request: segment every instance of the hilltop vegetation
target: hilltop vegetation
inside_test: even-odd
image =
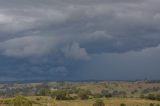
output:
[[[53,91],[60,90],[66,91],[73,94],[75,93],[77,94],[81,89],[81,91],[84,90],[88,92],[86,93],[94,94],[94,96],[106,96],[111,97],[109,96],[118,97],[136,97],[145,96],[149,94],[159,94],[160,92],[160,83],[158,82],[153,82],[155,83],[143,81],[130,82],[118,81],[108,81],[98,82],[94,81],[92,82],[56,82],[38,83],[28,83],[22,84],[24,83],[3,84],[0,84],[0,93],[1,97],[13,97],[19,94],[27,96],[47,96],[49,91]]]
[[[153,82],[155,83],[143,81],[132,82],[114,81],[104,81],[102,82],[59,82],[37,83],[29,83],[25,84],[21,83],[13,84],[0,84],[0,94],[1,98],[5,98],[0,100],[0,103],[4,105],[5,106],[37,106],[43,105],[44,106],[48,106],[48,103],[50,104],[49,106],[102,106],[106,105],[113,106],[134,106],[147,106],[159,106],[160,104],[160,83],[158,82]]]
[[[47,96],[28,96],[30,97],[25,97],[25,100],[24,97],[20,98],[20,100],[18,96],[18,101],[12,101],[14,100],[13,98],[7,99],[0,99],[0,102],[1,106],[159,106],[160,104],[160,102],[158,101],[148,100],[132,98],[116,98],[104,99],[106,98],[96,99],[80,100],[57,100],[50,98]],[[17,98],[16,96],[15,98]],[[102,105],[99,105],[100,104]]]

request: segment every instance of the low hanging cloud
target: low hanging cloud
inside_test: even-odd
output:
[[[70,45],[65,46],[65,43],[67,42],[63,42],[62,39],[54,37],[49,36],[45,37],[41,36],[25,36],[27,37],[16,38],[2,42],[0,44],[0,50],[2,54],[6,56],[16,57],[20,58],[19,57],[23,58],[28,57],[39,57],[47,55],[53,55],[57,53],[59,53],[59,55],[62,51],[62,55],[60,56],[64,56],[66,59],[81,60],[88,60],[89,58],[89,57],[85,49],[84,48],[80,48],[78,43],[75,42]]]
[[[71,45],[69,45],[62,49],[63,53],[64,51],[64,56],[67,58],[72,59],[79,60],[83,59],[81,60],[88,60],[89,58],[89,57],[85,49],[84,48],[80,48],[78,43],[75,43],[75,42]]]
[[[2,53],[3,54],[7,56],[20,57],[38,56],[41,56],[49,54],[51,52],[55,51],[57,44],[58,40],[54,38],[50,37],[34,36],[25,36],[27,37],[17,38],[16,38],[2,42],[0,44],[0,49]]]

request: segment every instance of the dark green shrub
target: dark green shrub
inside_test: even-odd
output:
[[[89,96],[92,95],[90,91],[88,90],[79,90],[78,93],[79,98],[83,100],[89,99]]]
[[[142,98],[144,98],[146,97],[142,94],[141,93],[140,98],[144,99]]]
[[[113,96],[111,95],[113,94],[109,93],[104,96],[107,98],[109,98]]]
[[[150,103],[150,106],[154,106],[154,104],[152,103]]]
[[[35,99],[38,101],[42,99],[39,97]]]
[[[56,91],[51,92],[51,97],[56,99],[57,100],[66,100],[68,98],[66,97],[67,95],[66,91],[60,90],[58,90]]]
[[[89,99],[89,97],[86,93],[82,92],[81,92],[77,95],[81,98],[79,99],[85,100]]]
[[[98,99],[98,101],[97,99],[93,105],[94,106],[105,106],[104,102],[100,99]]]
[[[146,96],[146,98],[152,100],[156,100],[160,101],[160,94],[154,95],[156,94],[148,94],[150,95]]]
[[[126,104],[122,103],[121,102],[120,106],[126,106]]]
[[[152,100],[156,100],[156,96],[153,94],[149,94],[147,97],[147,98]]]

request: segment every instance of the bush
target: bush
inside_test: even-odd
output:
[[[41,100],[41,97],[39,97],[35,99],[38,101]]]
[[[156,100],[160,101],[160,94],[157,94],[156,96]]]
[[[128,94],[124,91],[113,91],[112,94],[112,96],[117,97],[124,97]]]
[[[147,97],[147,98],[152,100],[156,100],[156,96],[153,94],[149,94]]]
[[[98,94],[94,94],[93,97],[96,98],[102,98],[103,96],[102,95],[97,93]]]
[[[152,103],[150,103],[150,106],[154,106],[154,104]]]
[[[32,102],[25,98],[25,97],[19,95],[17,96],[13,99],[13,105],[16,106],[32,106]]]
[[[141,93],[140,98],[144,99],[146,97],[142,94]]]
[[[81,98],[79,99],[85,100],[89,99],[89,97],[85,92],[81,92],[77,95]]]
[[[121,102],[120,106],[126,106],[126,104],[122,103]]]
[[[101,94],[104,98],[108,93],[109,95],[109,91],[107,90],[102,90],[101,93]]]
[[[148,94],[150,95],[146,96],[147,99],[154,100],[159,100],[160,102],[160,94],[154,95],[156,94]]]
[[[57,100],[66,100],[68,98],[66,97],[67,95],[66,91],[60,90],[58,90],[56,91],[51,92],[51,97],[56,99]]]
[[[84,100],[89,99],[89,95],[92,95],[90,91],[88,90],[79,90],[78,95],[80,99]]]
[[[109,93],[108,94],[104,96],[107,98],[109,98],[113,96],[111,95],[113,94]]]
[[[105,105],[102,100],[98,99],[98,101],[97,99],[93,105],[94,106],[105,106]]]
[[[108,98],[112,97],[112,96],[111,92],[110,94],[109,91],[106,90],[102,90],[101,93],[102,96]]]

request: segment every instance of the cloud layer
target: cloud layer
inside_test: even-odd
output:
[[[121,0],[117,2],[116,0],[110,1],[111,0],[104,1],[102,0],[98,1],[94,0],[92,1],[88,0],[84,1],[83,0],[79,1],[69,0],[65,2],[60,0],[60,1],[51,0],[41,1],[32,1],[30,0],[26,2],[18,0],[15,0],[11,2],[1,1],[0,15],[1,33],[1,40],[9,42],[15,39],[18,39],[22,41],[26,38],[22,38],[30,36],[30,39],[36,40],[46,36],[55,37],[60,37],[64,40],[67,39],[66,43],[76,42],[90,53],[103,52],[125,52],[133,50],[139,50],[150,47],[155,47],[160,43],[159,30],[160,26],[159,25],[160,16],[159,11],[159,1],[157,0],[149,1],[151,0],[143,0],[131,1]],[[35,43],[45,42],[41,39],[41,41]]]
[[[37,72],[41,73],[41,71],[35,71],[38,70],[43,70],[42,73],[43,75],[44,70],[49,70],[45,73],[49,73],[52,71],[53,73],[62,72],[57,70],[64,70],[64,73],[72,73],[73,68],[82,62],[91,60],[93,55],[101,55],[104,53],[127,53],[133,51],[141,51],[148,48],[153,48],[157,47],[160,43],[160,0],[92,0],[44,0],[26,0],[28,1],[20,0],[14,0],[10,1],[2,0],[0,2],[0,56],[4,58],[5,61],[16,61],[15,66],[9,65],[10,68],[5,70],[11,70],[12,68],[20,72],[22,69],[17,68],[19,63],[25,63],[27,67],[35,67],[27,70],[31,73]],[[49,64],[48,68],[43,68],[48,64]],[[54,76],[58,76],[56,73]],[[8,73],[11,71],[6,71]],[[22,64],[19,66],[23,66]],[[0,73],[4,73],[2,71]]]

